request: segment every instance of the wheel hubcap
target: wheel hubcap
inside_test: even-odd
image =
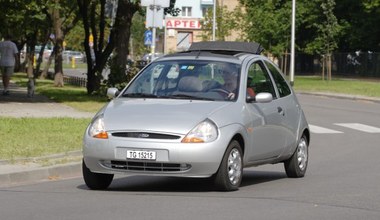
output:
[[[230,153],[228,160],[227,168],[228,170],[228,174],[229,180],[231,184],[236,185],[240,180],[242,172],[242,161],[240,153],[237,149],[233,149]]]
[[[300,169],[302,171],[306,169],[308,157],[308,152],[307,143],[305,139],[303,137],[298,144],[297,155],[298,165]]]

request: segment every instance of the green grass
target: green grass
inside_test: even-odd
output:
[[[56,102],[64,104],[72,107],[76,109],[81,111],[92,112],[97,112],[107,102],[107,98],[93,95],[88,95],[86,88],[82,87],[74,86],[66,84],[64,87],[55,87],[52,80],[41,80],[37,79],[36,84],[36,92],[44,95]],[[18,73],[11,79],[14,81],[21,87],[26,87],[27,81],[26,74]]]
[[[60,153],[65,153],[71,151],[80,150],[82,146],[82,139],[85,129],[92,119],[56,118],[18,118],[0,117],[0,159],[10,159],[42,156]]]
[[[92,96],[88,95],[86,89],[84,88],[74,86],[66,85],[63,87],[56,87],[51,83],[41,83],[37,88],[37,92],[46,96],[55,101],[72,107],[78,110],[83,111],[92,112],[96,112],[106,103],[107,99],[104,97],[96,96]]]
[[[328,92],[335,93],[356,95],[374,97],[380,97],[380,80],[365,80],[351,79],[337,78],[330,81],[326,80],[321,80],[321,77],[315,76],[311,77],[307,77],[301,76],[303,77],[296,77],[294,81],[294,87],[295,91],[320,92]]]

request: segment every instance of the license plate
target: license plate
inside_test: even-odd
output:
[[[127,150],[127,159],[145,160],[156,160],[156,152],[152,151],[145,151],[131,150]]]

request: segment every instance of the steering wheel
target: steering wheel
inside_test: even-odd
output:
[[[228,90],[221,88],[214,88],[208,91],[212,92],[216,92],[224,94],[222,95],[227,95],[228,96],[231,92],[228,91]]]
[[[235,93],[234,93],[222,88],[215,88],[208,91],[212,92],[216,92],[223,96],[226,99],[233,100],[235,97]]]

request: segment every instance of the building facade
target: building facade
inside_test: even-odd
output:
[[[201,21],[205,16],[208,9],[213,9],[214,0],[176,0],[175,8],[182,9],[179,15],[175,17],[168,15],[165,18],[165,23],[164,28],[165,30],[162,45],[163,43],[163,51],[165,54],[170,53],[187,50],[192,43],[202,41],[202,30]],[[238,0],[217,0],[217,6],[227,6],[228,10],[233,10],[238,4]],[[233,35],[227,40],[232,40],[236,39]]]

